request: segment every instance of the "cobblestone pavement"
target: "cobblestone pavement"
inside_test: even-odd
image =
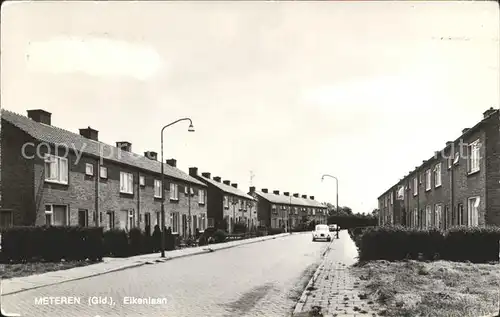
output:
[[[356,278],[349,270],[350,265],[354,264],[356,260],[357,252],[356,248],[346,231],[341,231],[339,241],[334,239],[326,256],[314,275],[303,294],[297,305],[293,315],[298,316],[378,316],[372,302],[366,300],[362,291],[362,281]]]
[[[289,235],[285,237],[173,260],[161,263],[155,263],[139,267],[8,295],[2,297],[2,307],[5,312],[19,313],[23,316],[100,317],[117,316],[166,316],[171,317],[196,316],[290,316],[301,293],[320,261],[328,243],[312,242],[310,233]],[[43,297],[72,296],[81,303],[66,304],[61,303],[44,304],[35,302]],[[124,303],[124,297],[145,298],[143,297],[166,298],[167,304],[154,304]],[[88,305],[88,300],[95,297],[101,304]]]

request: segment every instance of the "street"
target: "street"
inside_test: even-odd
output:
[[[310,233],[288,235],[283,238],[250,244],[206,254],[198,255],[140,267],[14,294],[2,297],[2,308],[6,313],[19,313],[23,316],[124,316],[289,316],[309,279],[313,273],[329,243],[325,242],[312,242]],[[141,303],[133,298],[152,298],[149,303]],[[102,304],[89,305],[88,302],[91,297]],[[129,304],[123,304],[124,297],[128,297]],[[334,240],[334,245],[343,240]]]

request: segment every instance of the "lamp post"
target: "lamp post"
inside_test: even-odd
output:
[[[336,209],[337,213],[339,212],[339,208],[338,191],[338,181],[337,177],[331,175],[325,174],[324,174],[321,179],[323,181],[325,177],[329,177],[335,179],[336,183]]]
[[[188,132],[194,132],[194,127],[190,118],[182,118],[164,126],[161,130],[161,189],[162,193],[161,198],[161,221],[162,225],[161,230],[161,257],[164,258],[165,256],[165,211],[164,204],[165,200],[164,177],[164,168],[163,145],[163,133],[166,128],[177,123],[181,121],[189,121]]]

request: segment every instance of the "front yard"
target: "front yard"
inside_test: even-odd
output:
[[[20,277],[44,273],[54,271],[63,270],[95,264],[101,262],[77,261],[70,261],[66,262],[57,262],[59,263],[45,262],[46,263],[41,262],[21,264],[0,264],[1,279],[7,279]]]
[[[430,262],[405,261],[397,262],[391,262],[380,260],[355,265],[352,270],[356,277],[364,282],[368,299],[376,302],[381,309],[381,316],[455,316],[460,317],[471,316],[475,317],[498,313],[500,289],[499,285],[500,277],[500,268],[498,264],[478,264],[442,261]]]

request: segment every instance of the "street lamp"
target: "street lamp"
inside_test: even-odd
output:
[[[190,118],[182,118],[164,126],[161,130],[161,189],[162,193],[161,198],[161,220],[162,224],[161,233],[161,257],[164,258],[165,256],[165,213],[164,204],[165,200],[164,177],[164,169],[163,146],[163,133],[166,128],[177,123],[181,121],[189,121],[188,132],[195,132],[194,127]]]
[[[338,192],[338,181],[337,177],[331,175],[325,174],[324,174],[321,179],[323,181],[325,177],[329,177],[335,179],[336,183],[336,207],[337,215],[339,211],[339,207]]]

